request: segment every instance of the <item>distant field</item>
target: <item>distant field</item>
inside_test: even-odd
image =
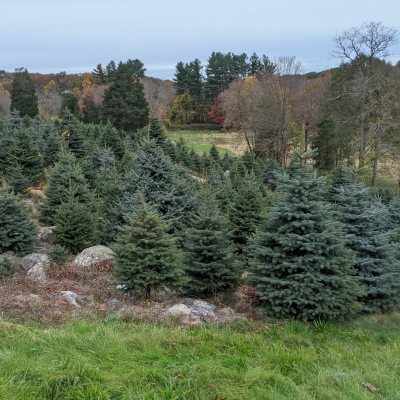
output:
[[[193,148],[197,153],[201,154],[209,151],[214,143],[222,156],[227,150],[230,155],[240,155],[244,153],[246,147],[241,142],[235,133],[222,133],[219,131],[199,131],[181,130],[179,131],[169,131],[168,137],[173,141],[177,143],[180,139],[182,137],[185,143],[189,148]]]
[[[239,321],[230,326],[202,325],[194,327],[181,327],[172,323],[163,325],[152,323],[114,321],[110,319],[96,322],[82,321],[68,322],[63,327],[16,325],[0,319],[0,398],[20,400],[57,399],[92,399],[189,400],[193,399],[210,400],[312,400],[400,399],[400,315],[375,316],[360,320],[350,327],[342,328],[326,323],[308,325],[297,322],[274,324]]]

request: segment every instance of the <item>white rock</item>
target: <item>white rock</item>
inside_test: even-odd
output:
[[[62,291],[60,294],[63,300],[74,306],[79,307],[84,304],[82,300],[78,295],[71,291]]]
[[[190,309],[186,306],[183,304],[176,304],[167,310],[166,313],[168,315],[177,317],[184,316],[189,316],[190,314]]]
[[[186,298],[181,301],[190,311],[190,316],[194,318],[205,318],[207,319],[216,317],[218,312],[217,307],[209,303],[203,301],[190,298]]]
[[[105,246],[101,245],[97,245],[83,250],[79,255],[77,255],[74,261],[75,264],[81,267],[88,267],[93,264],[99,263],[99,262],[103,263],[107,262],[114,263],[115,259],[113,251],[109,248]]]
[[[28,278],[37,280],[42,281],[46,280],[46,276],[43,265],[41,262],[37,262],[32,268],[31,267],[27,273]]]
[[[50,262],[50,258],[47,254],[41,253],[34,253],[26,256],[22,258],[21,263],[22,266],[26,268],[31,268],[35,266],[36,264],[40,263],[45,264],[49,264]]]
[[[125,284],[118,284],[116,287],[116,289],[120,290],[124,290],[128,288],[127,287]]]

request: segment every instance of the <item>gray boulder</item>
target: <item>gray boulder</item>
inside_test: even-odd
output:
[[[190,311],[190,316],[193,318],[198,319],[196,318],[205,319],[216,318],[218,313],[217,307],[209,303],[199,300],[188,298],[186,298],[181,301]]]
[[[108,302],[108,306],[111,308],[118,309],[124,308],[125,304],[122,302],[116,299],[113,299]]]
[[[166,313],[168,316],[181,317],[188,317],[190,314],[190,310],[186,305],[182,304],[176,304],[167,310]]]
[[[83,305],[84,303],[83,301],[78,295],[71,291],[62,291],[60,294],[62,299],[72,305],[76,307],[79,307]]]
[[[33,253],[23,257],[20,263],[23,268],[25,269],[29,269],[33,267],[38,263],[42,263],[43,265],[50,264],[50,258],[47,254],[43,253]]]
[[[101,245],[97,245],[83,250],[79,255],[77,255],[74,261],[75,264],[81,267],[88,267],[93,264],[100,263],[104,263],[108,262],[112,264],[114,263],[115,259],[113,251],[109,248],[105,246]]]
[[[31,267],[27,273],[28,278],[40,281],[42,281],[46,280],[46,275],[44,269],[43,263],[39,262],[38,262],[32,268]]]

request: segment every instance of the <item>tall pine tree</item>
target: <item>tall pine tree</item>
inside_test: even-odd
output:
[[[32,118],[38,114],[38,100],[36,94],[35,95],[36,90],[28,72],[27,69],[19,68],[15,70],[14,78],[12,83],[11,98],[11,110],[18,110],[21,116],[27,115]]]

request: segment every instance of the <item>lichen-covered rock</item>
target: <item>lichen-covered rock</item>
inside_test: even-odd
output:
[[[41,263],[45,265],[50,263],[50,258],[47,254],[43,253],[34,253],[26,256],[21,259],[20,265],[25,269],[29,269],[35,266],[36,264]]]
[[[76,307],[79,307],[83,305],[84,303],[83,301],[78,295],[71,291],[62,291],[60,294],[62,299],[72,305]]]
[[[167,310],[166,313],[167,315],[177,317],[188,317],[190,314],[190,310],[186,305],[182,304],[176,304]]]
[[[81,267],[88,267],[93,264],[100,263],[104,263],[108,262],[112,264],[114,263],[115,259],[113,251],[109,248],[105,246],[101,245],[97,245],[83,250],[79,255],[77,255],[74,261],[75,264]]]
[[[32,268],[31,267],[27,273],[28,278],[40,281],[42,281],[46,280],[46,275],[44,269],[43,263],[39,262],[38,262]]]
[[[204,301],[188,298],[182,299],[182,302],[190,311],[190,316],[193,318],[216,318],[218,313],[217,307],[211,304]]]
[[[122,302],[116,299],[113,299],[108,302],[108,306],[111,308],[118,309],[124,308],[125,304]]]

